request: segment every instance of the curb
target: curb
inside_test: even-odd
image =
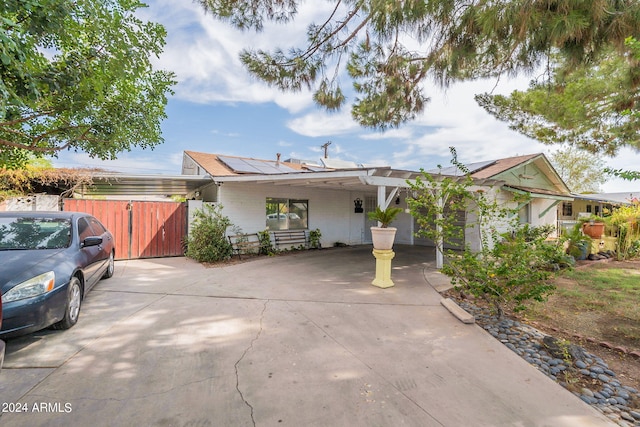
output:
[[[456,302],[449,298],[444,298],[439,301],[447,310],[462,322],[466,324],[475,324],[475,317],[466,311],[456,304]]]

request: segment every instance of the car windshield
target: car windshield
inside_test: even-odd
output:
[[[60,218],[39,218],[19,217],[4,217],[0,218],[0,250],[19,250],[42,249],[56,249],[65,248],[70,245],[71,237],[71,224],[68,219]]]

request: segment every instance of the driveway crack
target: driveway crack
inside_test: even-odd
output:
[[[252,405],[247,401],[240,387],[239,374],[239,366],[247,354],[252,348],[254,344],[259,338],[263,330],[263,324],[264,314],[266,310],[269,300],[265,300],[263,308],[260,317],[259,329],[255,336],[251,341],[248,347],[244,351],[241,356],[236,362],[234,366],[235,367],[236,383],[236,389],[245,405],[249,407],[252,424],[255,426],[256,424],[254,417],[254,409]]]

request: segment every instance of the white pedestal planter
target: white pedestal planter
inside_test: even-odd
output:
[[[397,228],[393,227],[381,228],[383,227],[371,227],[372,238],[374,249],[379,250],[391,250],[393,246]]]

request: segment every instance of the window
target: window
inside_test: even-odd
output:
[[[600,216],[600,207],[601,206],[597,205],[595,207],[595,214],[596,216]]]
[[[94,235],[94,233],[90,226],[88,221],[84,218],[80,218],[78,221],[78,228],[79,238],[80,242],[81,242],[88,237],[90,237]]]
[[[592,211],[592,205],[586,205],[586,211],[587,213],[591,213]]]
[[[518,213],[519,219],[520,224],[529,224],[530,222],[530,204],[527,204],[520,209]]]
[[[283,230],[308,229],[308,200],[290,199],[266,198],[266,226],[268,230]]]
[[[567,217],[572,217],[573,214],[572,209],[572,203],[570,202],[563,202],[562,209],[562,216]]]

